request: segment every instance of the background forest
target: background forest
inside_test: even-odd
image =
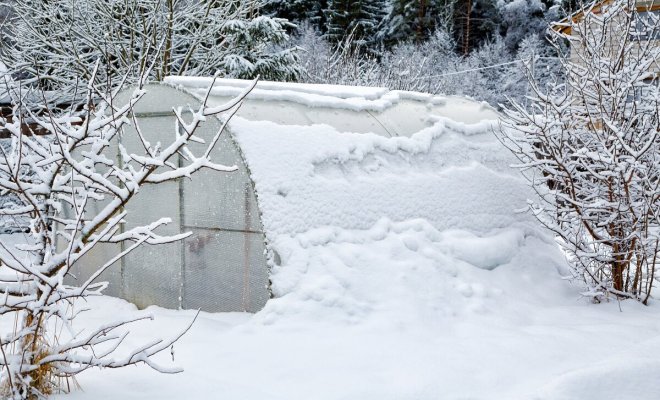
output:
[[[292,31],[294,43],[300,48],[300,58],[304,71],[299,80],[307,82],[375,86],[386,86],[392,89],[410,90],[434,93],[466,95],[497,105],[506,101],[507,96],[522,101],[527,90],[527,81],[524,77],[524,61],[539,81],[549,83],[558,72],[555,48],[545,39],[549,23],[559,21],[576,6],[572,3],[548,0],[276,0],[268,0],[261,11],[269,15],[287,19],[298,26]]]
[[[249,79],[259,75],[263,79],[368,86],[383,86],[394,89],[453,95],[466,95],[498,106],[510,98],[524,102],[528,88],[524,69],[532,70],[535,80],[545,83],[552,81],[558,72],[557,43],[553,46],[545,39],[549,23],[560,20],[575,4],[553,0],[281,0],[201,2],[225,13],[229,6],[235,15],[209,21],[201,6],[193,16],[186,9],[199,3],[186,1],[141,0],[136,3],[160,12],[160,20],[149,26],[168,28],[168,8],[173,6],[184,23],[181,32],[190,32],[189,24],[224,34],[221,39],[214,33],[206,36],[207,43],[198,47],[218,56],[203,58],[204,62],[198,66],[177,62],[176,50],[182,51],[181,57],[185,57],[186,49],[199,43],[188,36],[165,43],[176,47],[165,64],[153,77],[159,81],[162,74],[185,75],[208,75],[219,68],[221,76]],[[98,54],[89,51],[88,42],[105,41],[104,37],[84,39],[109,29],[100,30],[84,25],[77,30],[88,33],[67,37],[60,27],[60,18],[69,18],[73,27],[80,21],[98,19],[99,12],[88,15],[93,4],[109,4],[92,0],[75,3],[84,7],[61,1],[33,3],[21,1],[5,1],[0,10],[5,29],[3,60],[6,64],[26,66],[29,76],[48,76],[58,69],[75,70],[70,65],[88,65]],[[40,61],[29,53],[28,43],[35,43],[36,49],[50,48],[58,56],[70,53],[69,61],[82,53],[68,49],[81,48],[89,60],[81,62],[61,62],[54,66],[53,57]],[[251,26],[250,33],[237,36],[233,33],[236,27]],[[152,38],[171,35],[168,30],[158,28]],[[46,44],[38,38],[59,38]],[[159,46],[155,39],[147,53]],[[109,59],[115,60],[123,58],[112,54]],[[48,64],[40,69],[38,62]],[[145,51],[137,49],[138,57]],[[15,18],[6,18],[13,12]]]

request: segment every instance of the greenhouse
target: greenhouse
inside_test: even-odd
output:
[[[272,295],[277,296],[278,288],[270,286],[269,273],[287,254],[279,254],[277,243],[301,232],[333,225],[348,229],[368,229],[384,218],[393,221],[424,218],[439,228],[450,228],[468,224],[479,227],[481,216],[469,211],[477,201],[492,219],[510,220],[511,209],[497,201],[497,192],[506,192],[506,178],[493,173],[493,185],[467,202],[451,197],[457,181],[443,182],[443,175],[435,172],[451,158],[468,161],[478,156],[482,164],[504,171],[508,160],[498,159],[480,147],[479,133],[487,132],[497,115],[489,106],[464,98],[391,91],[387,89],[259,82],[231,121],[211,156],[214,162],[238,167],[236,172],[226,173],[204,170],[189,179],[146,188],[127,206],[129,224],[145,224],[166,216],[173,220],[162,233],[193,232],[189,238],[174,244],[141,247],[104,273],[109,284],[106,294],[121,297],[141,307],[157,305],[169,308],[257,312]],[[173,134],[175,123],[174,108],[197,109],[212,79],[171,77],[163,84],[151,84],[133,112],[150,143]],[[209,102],[220,105],[243,91],[251,82],[236,80],[216,80]],[[97,264],[121,250],[106,244],[74,267],[77,279],[86,278]],[[197,136],[210,137],[222,127],[219,118],[208,118]],[[440,155],[433,144],[458,134],[464,142],[444,147]],[[122,135],[122,145],[130,151],[140,144],[131,133]],[[471,185],[469,170],[460,185]]]

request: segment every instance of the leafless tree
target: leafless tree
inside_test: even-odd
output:
[[[0,190],[13,194],[19,203],[15,208],[0,210],[1,215],[26,216],[30,220],[26,243],[12,246],[0,242],[0,318],[15,320],[15,328],[10,332],[2,331],[0,338],[0,369],[2,373],[0,397],[14,399],[32,399],[41,398],[59,389],[59,383],[91,367],[114,368],[143,363],[161,372],[176,373],[179,369],[159,366],[150,357],[169,348],[180,336],[155,340],[117,356],[116,352],[128,334],[127,325],[144,318],[122,318],[83,332],[75,330],[73,321],[85,308],[85,298],[101,295],[106,285],[98,279],[115,262],[143,244],[156,245],[177,241],[187,237],[186,233],[166,237],[158,233],[160,227],[171,222],[168,218],[127,229],[125,223],[131,217],[124,208],[143,187],[187,177],[204,168],[228,172],[236,168],[214,163],[210,155],[222,132],[205,142],[195,135],[197,128],[210,116],[222,114],[225,124],[241,104],[244,94],[220,107],[209,107],[205,99],[197,110],[190,110],[191,116],[175,109],[176,125],[155,144],[148,141],[132,111],[145,93],[144,84],[139,84],[125,104],[117,103],[118,88],[110,92],[90,80],[84,109],[76,115],[73,111],[54,112],[50,110],[44,115],[34,114],[31,108],[23,105],[21,93],[12,91],[15,101],[12,121],[0,118],[0,127],[10,132],[12,146],[0,154]],[[74,286],[65,283],[72,267],[97,246],[106,243],[122,243],[121,251],[102,265],[86,281]],[[139,149],[123,147],[119,138],[125,135],[134,135],[140,144]],[[198,150],[202,142],[201,152],[194,152],[189,146],[193,142]]]
[[[0,59],[14,76],[20,76],[24,83],[55,92],[60,102],[62,96],[71,96],[84,93],[86,82],[90,80],[97,60],[101,59],[101,67],[96,72],[98,82],[116,86],[124,76],[134,83],[148,72],[150,79],[159,81],[168,75],[211,76],[219,70],[223,77],[249,79],[293,80],[300,74],[295,49],[287,47],[288,35],[285,29],[290,25],[286,20],[258,15],[261,0],[96,0],[56,1],[14,0],[10,3],[3,2],[4,7],[12,11],[13,16],[8,23],[7,43],[0,47]]]
[[[660,68],[659,15],[636,9],[634,0],[619,0],[589,6],[554,32],[553,39],[561,55],[561,65],[567,77],[547,90],[530,79],[533,94],[530,108],[514,103],[507,109],[500,135],[503,142],[520,159],[520,166],[541,199],[530,203],[530,208],[540,221],[555,233],[573,268],[574,275],[586,283],[585,295],[598,299],[614,295],[619,298],[631,298],[648,303],[656,280],[660,251],[660,93],[658,86]],[[569,41],[571,51],[561,53],[561,40]]]

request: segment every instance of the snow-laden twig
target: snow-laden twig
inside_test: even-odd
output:
[[[125,342],[126,334],[118,329],[149,317],[122,319],[83,333],[74,331],[72,322],[81,311],[77,300],[100,295],[107,284],[97,281],[108,268],[143,244],[156,245],[171,243],[187,238],[190,233],[163,235],[158,233],[159,228],[172,222],[166,218],[128,229],[122,226],[131,216],[125,208],[144,186],[190,177],[203,168],[226,172],[236,171],[236,166],[226,166],[213,162],[211,155],[228,121],[256,82],[242,94],[222,107],[212,107],[207,104],[208,95],[188,122],[179,110],[175,110],[176,120],[170,137],[164,136],[155,144],[147,142],[133,111],[145,94],[142,79],[125,104],[117,104],[118,90],[106,91],[95,85],[93,75],[88,86],[87,103],[75,119],[71,117],[71,110],[57,111],[43,104],[45,112],[38,113],[18,101],[14,107],[14,120],[0,120],[0,127],[11,133],[12,147],[0,156],[0,189],[14,195],[19,200],[15,208],[1,211],[3,215],[22,216],[29,220],[28,244],[11,246],[0,243],[0,263],[9,273],[3,273],[0,279],[0,316],[13,315],[21,321],[16,330],[0,336],[3,398],[18,399],[39,398],[57,390],[55,377],[68,378],[91,367],[114,368],[143,363],[161,372],[176,373],[181,369],[161,366],[152,361],[152,356],[168,348],[191,327],[171,339],[158,339],[132,350],[124,357],[113,356]],[[82,259],[100,244],[123,243],[122,250],[102,262],[91,275],[78,286],[65,284],[73,266],[87,261]],[[197,153],[188,146],[204,142],[194,135],[207,117],[222,114],[223,126]],[[128,134],[138,139],[139,147],[128,150],[120,143]],[[26,129],[42,129],[46,134],[26,134]],[[54,326],[66,327],[63,333],[55,333]],[[115,159],[119,148],[120,160]]]
[[[565,82],[555,85],[547,92],[529,75],[532,94],[530,108],[514,102],[507,110],[500,134],[501,140],[517,157],[520,162],[516,167],[522,169],[538,195],[538,200],[529,204],[533,212],[544,225],[555,233],[573,268],[573,274],[585,283],[585,293],[598,299],[611,294],[619,298],[635,298],[647,304],[656,278],[660,232],[660,77],[660,48],[655,41],[643,39],[654,35],[660,24],[657,17],[641,18],[633,0],[619,0],[598,6],[587,7],[581,17],[569,23],[571,34],[554,33],[555,46],[560,50],[560,40],[571,42],[571,53],[562,53],[560,61],[566,76]]]

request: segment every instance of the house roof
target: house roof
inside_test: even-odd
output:
[[[582,19],[585,13],[590,11],[596,14],[600,13],[603,6],[610,4],[615,0],[597,0],[586,5],[559,21],[551,24],[551,28],[559,33],[570,34],[571,30],[572,24]],[[660,0],[635,0],[636,8],[638,12],[649,11],[654,11],[660,9]]]

